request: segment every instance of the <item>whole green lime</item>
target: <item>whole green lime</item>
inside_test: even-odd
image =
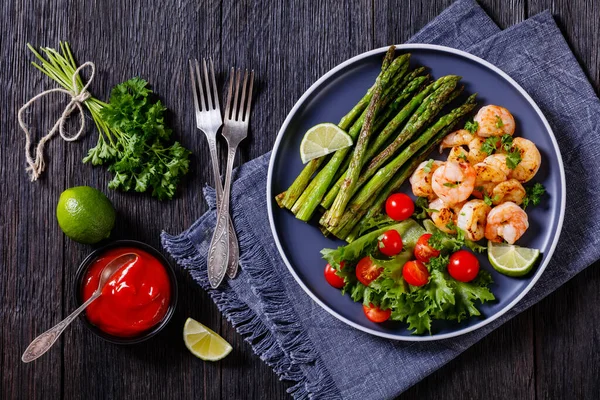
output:
[[[64,233],[70,238],[78,242],[88,244],[92,244],[109,237],[115,221],[115,211],[111,202],[103,193],[96,189],[88,186],[79,186],[65,190],[60,196],[56,211],[57,218],[59,225]]]

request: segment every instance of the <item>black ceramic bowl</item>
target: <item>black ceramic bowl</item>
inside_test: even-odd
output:
[[[133,344],[142,342],[152,337],[162,330],[168,323],[174,313],[177,301],[178,294],[176,277],[173,268],[164,256],[154,248],[142,242],[131,240],[119,240],[113,242],[94,251],[89,255],[85,259],[77,269],[74,290],[74,298],[78,306],[83,303],[81,294],[82,284],[85,274],[92,263],[95,260],[104,252],[110,249],[122,247],[131,247],[138,248],[147,252],[159,260],[167,272],[170,281],[171,289],[171,294],[169,307],[162,321],[148,330],[143,332],[139,335],[131,337],[121,337],[108,334],[89,322],[84,312],[80,317],[86,327],[96,335],[109,342],[116,344]]]

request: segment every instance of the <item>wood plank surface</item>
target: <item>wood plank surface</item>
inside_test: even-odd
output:
[[[363,0],[347,4],[324,0],[291,2],[287,1],[268,1],[242,2],[235,0],[223,1],[222,47],[221,71],[234,67],[253,69],[257,78],[249,139],[243,142],[238,161],[243,162],[257,157],[270,149],[281,124],[291,108],[308,87],[324,73],[343,61],[370,48],[372,31],[371,27],[370,0]],[[286,395],[285,390],[289,385],[276,382],[277,386],[270,386],[278,379],[265,364],[253,362],[240,367],[236,358],[227,358],[222,372],[221,399],[239,399],[282,398]],[[224,318],[221,327],[234,347],[243,349],[239,357],[246,362],[258,359]],[[240,372],[245,370],[252,371],[249,377]]]
[[[539,399],[600,399],[600,350],[600,293],[598,289],[600,282],[600,263],[596,263],[536,306],[533,314],[535,327],[536,392]],[[529,0],[528,18],[546,9],[550,9],[570,46],[598,94],[600,87],[600,3],[596,1],[583,1],[555,0],[549,1]]]
[[[73,309],[74,273],[79,262],[94,248],[66,240],[56,222],[54,209],[60,193],[70,186],[89,185],[105,191],[119,212],[113,238],[138,239],[160,248],[159,235],[162,230],[178,234],[207,210],[200,189],[212,181],[207,143],[194,124],[186,61],[192,57],[213,57],[218,70],[218,82],[224,84],[229,66],[254,69],[258,80],[249,139],[243,143],[237,163],[245,162],[270,150],[281,122],[298,98],[316,79],[343,60],[372,48],[405,41],[450,4],[452,0],[417,1],[373,0],[340,1],[230,0],[185,1],[129,0],[114,2],[91,0],[44,2],[30,0],[14,0],[1,3],[3,19],[0,46],[4,66],[0,70],[0,133],[0,269],[0,399],[148,399],[284,399],[290,383],[282,382],[258,357],[219,313],[207,294],[197,287],[185,272],[178,267],[179,305],[170,326],[153,340],[130,348],[111,345],[90,334],[81,323],[74,323],[50,352],[33,364],[21,364],[20,355],[33,337],[56,323]],[[16,119],[16,110],[33,95],[55,85],[27,64],[33,59],[26,51],[24,43],[55,47],[59,40],[69,40],[79,62],[93,59],[99,70],[90,90],[96,97],[107,98],[111,87],[135,75],[148,80],[170,111],[169,118],[177,139],[193,151],[192,170],[175,200],[163,203],[145,196],[109,191],[106,186],[110,177],[107,170],[80,163],[97,138],[90,119],[86,135],[76,143],[65,143],[57,139],[49,143],[47,173],[37,183],[30,183],[25,171],[24,138]],[[600,332],[600,271],[594,265],[529,311],[524,312],[402,395],[401,399],[467,398],[472,399],[595,399],[600,397],[600,354],[598,347]],[[484,0],[479,3],[503,29],[549,7],[597,92],[600,87],[600,4],[591,1],[545,0]],[[205,363],[190,355],[180,339],[183,322],[190,316],[218,331],[234,346],[234,352],[220,363]],[[56,96],[35,106],[27,118],[39,139],[61,112],[67,100]]]
[[[48,169],[56,173],[56,177],[31,184],[25,170],[23,134],[18,131],[16,112],[31,95],[47,88],[49,83],[38,74],[33,74],[23,53],[27,41],[42,41],[49,37],[65,37],[68,33],[69,17],[63,8],[32,1],[18,3],[2,2],[3,27],[0,46],[4,62],[0,72],[2,85],[0,150],[1,186],[0,192],[1,216],[0,242],[2,247],[2,277],[0,285],[2,292],[1,308],[2,344],[1,362],[2,386],[1,398],[60,398],[62,394],[62,366],[64,361],[60,345],[34,366],[20,363],[21,354],[35,334],[46,330],[53,320],[57,322],[62,318],[62,294],[64,290],[64,236],[55,222],[54,208],[56,203],[47,199],[57,199],[65,186],[65,175],[60,172],[65,161],[66,149],[59,143],[52,143],[49,147],[55,156],[46,161]],[[47,101],[26,116],[26,122],[45,121],[58,110]],[[56,16],[53,20],[39,19],[44,14]],[[33,13],[22,14],[22,8],[37,11]]]
[[[170,111],[170,122],[177,139],[194,152],[191,171],[180,195],[171,202],[160,202],[146,196],[119,193],[105,189],[110,176],[105,169],[82,165],[80,160],[95,142],[95,135],[86,136],[85,144],[72,145],[68,154],[66,187],[74,185],[90,185],[103,189],[110,197],[119,212],[114,234],[118,238],[140,240],[160,249],[159,235],[162,229],[171,232],[179,232],[201,215],[206,207],[200,190],[206,182],[211,182],[208,166],[210,161],[205,138],[195,127],[189,82],[188,58],[209,55],[218,59],[221,45],[220,1],[186,2],[154,2],[126,1],[116,8],[112,2],[85,1],[72,2],[70,12],[78,23],[72,25],[68,35],[81,60],[94,60],[98,66],[107,66],[93,87],[92,91],[105,98],[114,85],[133,76],[140,76],[148,80]],[[157,338],[139,345],[125,348],[108,344],[92,335],[80,324],[69,330],[65,336],[64,358],[71,365],[85,365],[87,360],[93,360],[93,368],[64,368],[64,394],[88,393],[91,398],[170,399],[197,398],[214,399],[220,397],[221,364],[202,363],[188,352],[181,339],[183,323],[187,317],[192,317],[211,327],[219,327],[222,318],[207,294],[198,289],[185,272],[177,267],[179,282],[179,303],[172,323]],[[75,266],[89,251],[89,247],[66,241],[67,266]],[[63,299],[68,308],[72,307],[73,274],[65,274],[66,289]],[[257,362],[264,370],[263,376],[271,372]],[[271,385],[269,389],[276,393],[277,386]],[[97,38],[109,38],[96,42]]]

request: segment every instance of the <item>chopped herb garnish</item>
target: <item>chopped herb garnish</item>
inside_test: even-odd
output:
[[[434,163],[434,160],[432,159],[430,159],[423,168],[424,172],[428,173],[431,172],[431,169]]]
[[[520,150],[517,148],[515,148],[509,152],[506,156],[506,164],[508,168],[514,170],[521,161],[522,159]]]
[[[465,124],[464,129],[470,132],[471,134],[475,134],[477,131],[479,127],[479,125],[477,121],[476,121],[470,120],[472,121],[467,121]]]
[[[533,186],[525,188],[526,192],[526,196],[524,197],[522,205],[524,210],[528,205],[534,205],[534,206],[539,204],[541,200],[541,196],[546,193],[545,187],[540,183],[535,183]]]
[[[501,146],[504,151],[509,152],[512,146],[513,142],[513,137],[510,135],[506,134],[501,137]]]
[[[485,139],[485,140],[481,147],[481,151],[486,153],[488,156],[493,154],[496,151],[498,143],[498,138],[493,136]]]
[[[492,206],[494,202],[496,202],[500,200],[500,195],[497,195],[492,198],[490,198],[487,194],[485,195],[483,200],[487,205]]]
[[[468,162],[466,154],[464,152],[460,152],[462,153],[458,156],[458,158],[464,160],[462,161]]]
[[[479,192],[483,192],[484,188],[483,186],[476,186],[474,189],[474,190]]]
[[[495,126],[498,128],[502,128],[504,125],[502,118],[498,115],[496,115],[496,121]]]
[[[454,188],[459,187],[457,186],[461,183],[457,181],[458,182],[447,182],[443,184],[443,185],[447,187]]]

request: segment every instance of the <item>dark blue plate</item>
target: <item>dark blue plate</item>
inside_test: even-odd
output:
[[[336,248],[345,242],[323,237],[317,226],[297,221],[289,211],[280,209],[274,201],[274,196],[287,189],[303,167],[298,152],[304,134],[310,127],[323,122],[337,122],[364,94],[379,73],[382,59],[388,47],[361,54],[341,64],[327,73],[308,89],[288,115],[279,132],[271,158],[267,183],[268,212],[272,231],[280,253],[290,271],[300,285],[316,302],[333,315],[351,326],[378,336],[400,340],[422,341],[443,339],[463,334],[489,323],[509,310],[529,291],[544,271],[556,246],[562,225],[565,203],[565,177],[560,153],[554,136],[543,114],[527,93],[507,75],[486,61],[464,52],[441,46],[416,44],[397,46],[397,53],[411,52],[411,64],[427,66],[434,78],[449,74],[462,75],[466,93],[478,93],[478,105],[494,104],[506,107],[515,117],[517,129],[514,136],[523,136],[535,142],[542,155],[542,167],[529,185],[539,181],[546,187],[548,194],[539,206],[528,209],[530,228],[517,244],[523,246],[541,249],[542,260],[531,274],[523,278],[510,278],[496,272],[491,266],[485,254],[479,256],[482,267],[493,274],[494,283],[490,288],[498,300],[481,306],[482,316],[461,322],[437,321],[433,324],[431,335],[413,335],[402,322],[373,323],[367,320],[359,303],[354,303],[348,295],[341,296],[340,291],[330,286],[323,277],[324,261],[319,253],[322,248]],[[403,192],[412,194],[406,183]]]

